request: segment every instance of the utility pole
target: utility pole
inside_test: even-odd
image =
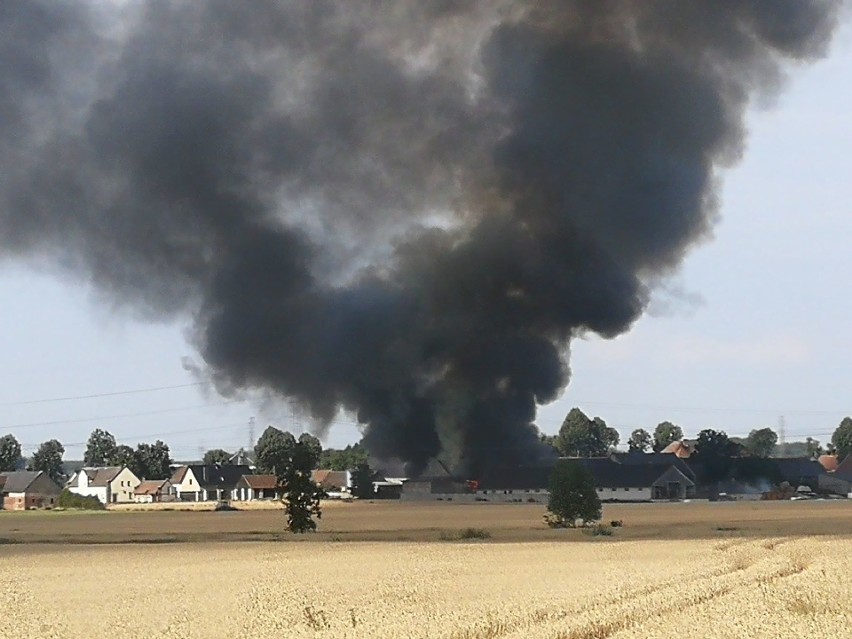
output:
[[[779,451],[781,457],[786,457],[788,453],[786,441],[786,424],[784,416],[780,416],[778,423],[778,431]]]

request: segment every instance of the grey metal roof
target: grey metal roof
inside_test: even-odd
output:
[[[5,480],[4,485],[2,489],[4,493],[19,493],[26,492],[30,485],[41,475],[43,471],[15,471],[2,473]]]

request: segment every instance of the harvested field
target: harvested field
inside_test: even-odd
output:
[[[852,555],[848,538],[768,537],[678,541],[620,541],[596,539],[578,543],[444,543],[368,542],[296,544],[265,543],[251,544],[225,543],[106,546],[9,545],[0,552],[0,598],[5,606],[0,617],[0,638],[86,638],[101,636],[191,638],[402,638],[463,639],[600,638],[790,638],[836,635],[852,623],[848,594],[852,588]]]
[[[543,506],[523,504],[467,504],[391,502],[351,503],[330,502],[325,505],[318,534],[296,537],[283,533],[283,513],[279,510],[254,510],[231,512],[148,510],[83,513],[59,512],[0,512],[0,543],[92,543],[234,541],[437,541],[447,534],[469,527],[488,530],[494,542],[585,540],[579,531],[550,530],[542,522]],[[852,500],[828,501],[713,503],[708,502],[610,505],[604,506],[604,521],[623,520],[624,526],[614,539],[715,539],[721,536],[768,537],[780,535],[813,536],[849,531],[852,520]]]

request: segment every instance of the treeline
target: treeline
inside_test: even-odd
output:
[[[595,457],[606,456],[615,450],[620,441],[620,434],[600,417],[590,418],[578,408],[573,408],[567,415],[557,434],[553,436],[541,435],[541,440],[555,449],[559,455],[569,457]],[[748,456],[766,458],[786,451],[779,451],[777,433],[770,428],[753,429],[746,438],[730,437],[723,431],[708,428],[699,432],[692,441],[697,453],[704,447],[705,453],[713,451],[726,456]],[[673,422],[665,421],[658,424],[651,433],[642,427],[633,431],[627,441],[628,449],[632,451],[649,452],[660,452],[673,442],[685,440],[683,430]],[[808,437],[805,441],[788,444],[790,448],[796,447],[802,449],[802,454],[812,457],[827,453],[843,458],[852,452],[852,418],[846,416],[833,433],[830,443],[823,447],[818,440]]]
[[[148,479],[165,479],[170,477],[172,461],[169,446],[159,440],[153,443],[139,443],[135,449],[129,446],[117,444],[114,436],[106,430],[96,429],[91,434],[88,440],[83,462],[85,466],[127,466],[138,477]],[[24,467],[28,470],[43,471],[55,481],[60,482],[65,478],[63,459],[65,448],[58,440],[52,439],[42,443],[28,460],[23,459],[20,444],[13,435],[9,434],[0,437],[0,472],[14,470]]]

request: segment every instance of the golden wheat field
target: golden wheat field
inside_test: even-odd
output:
[[[342,638],[517,639],[535,637],[568,639],[808,637],[816,633],[842,637],[852,618],[852,501],[835,502],[607,505],[604,520],[623,519],[624,525],[608,537],[592,537],[579,530],[550,530],[541,523],[542,507],[526,505],[374,504],[330,504],[317,534],[297,537],[281,534],[281,511],[211,512],[0,513],[0,639],[121,637],[128,638]],[[460,541],[459,532],[466,526],[480,527],[491,535],[487,540]]]
[[[617,541],[596,538],[577,543],[324,542],[308,544],[230,543],[104,545],[100,546],[10,545],[0,548],[0,635],[3,639],[47,637],[69,639],[114,636],[133,638],[365,638],[385,637],[446,639],[595,638],[800,638],[814,635],[841,636],[852,622],[852,545],[848,539],[827,536],[818,538],[776,537],[763,539],[732,537],[717,540]]]

